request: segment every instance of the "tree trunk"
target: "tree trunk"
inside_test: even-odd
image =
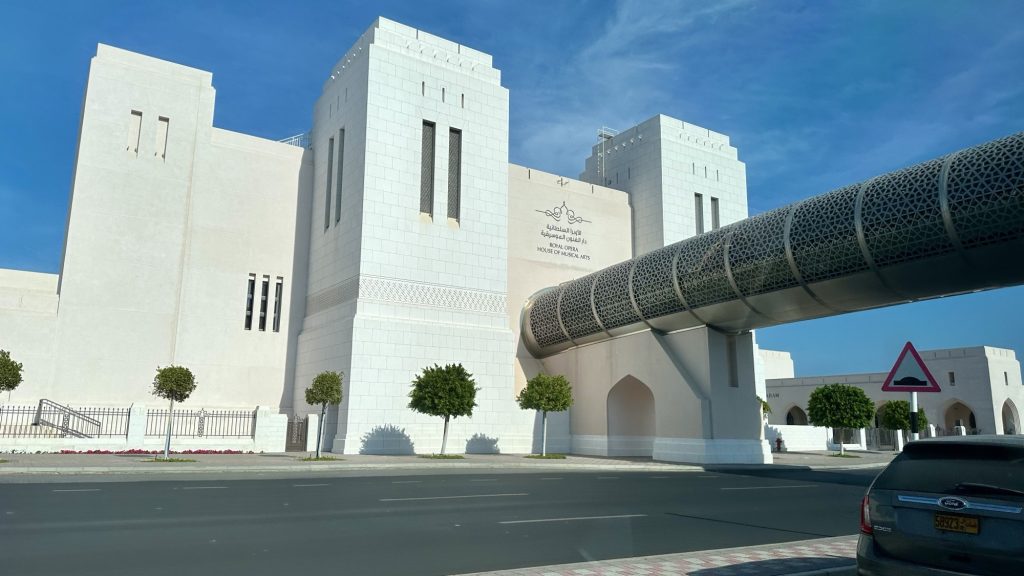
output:
[[[542,411],[542,456],[546,456],[546,411]]]
[[[164,458],[165,460],[169,458],[169,451],[171,439],[172,430],[173,412],[173,406],[174,402],[172,398],[170,401],[166,432],[164,452]]]
[[[440,454],[443,455],[445,454],[446,445],[448,434],[449,420],[449,416],[445,415],[444,429],[442,445]]]
[[[322,406],[322,410],[318,424],[318,432],[316,444],[316,459],[320,459],[321,451],[322,432],[323,430],[327,404],[325,402]]]

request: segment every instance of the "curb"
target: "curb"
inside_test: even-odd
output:
[[[568,464],[477,463],[467,462],[450,462],[437,464],[419,463],[334,464],[311,464],[251,466],[186,466],[176,467],[156,466],[148,467],[122,466],[112,467],[88,466],[70,467],[58,466],[38,467],[28,466],[0,467],[0,477],[26,474],[55,475],[82,474],[147,474],[279,472],[324,472],[385,470],[535,470],[643,472],[654,472],[669,473],[762,471],[788,468],[769,465],[741,466],[722,468],[712,465],[707,468],[699,465],[662,465]],[[825,471],[838,470],[879,469],[885,467],[886,463],[844,466],[810,466],[793,468]]]

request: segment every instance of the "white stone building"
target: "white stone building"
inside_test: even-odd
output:
[[[665,351],[646,366],[610,368],[592,382],[562,360],[538,361],[518,342],[521,305],[537,290],[582,276],[656,248],[747,217],[745,169],[726,136],[661,115],[614,135],[605,130],[579,181],[508,163],[509,94],[489,55],[381,17],[326,74],[309,133],[282,143],[214,128],[215,91],[211,73],[102,45],[92,61],[83,108],[62,265],[59,275],[0,270],[0,345],[25,364],[24,382],[4,403],[30,405],[44,398],[66,405],[123,406],[156,402],[149,390],[157,366],[188,365],[200,384],[184,407],[262,406],[298,417],[317,410],[304,403],[303,390],[320,370],[344,372],[344,402],[328,415],[327,447],[341,453],[431,452],[440,447],[441,423],[407,409],[411,379],[426,365],[462,362],[480,387],[473,417],[453,420],[450,445],[453,450],[527,452],[539,446],[539,418],[517,407],[514,397],[531,375],[557,369],[579,376],[576,408],[549,421],[549,448],[596,454],[649,454],[670,459],[764,461],[755,418],[709,420],[716,373],[708,354],[694,360],[704,394],[679,388],[679,364]],[[752,400],[758,380],[754,338],[748,334],[729,361],[744,366],[738,387],[717,403],[727,412]],[[693,430],[668,422],[688,402],[708,419]],[[651,349],[642,335],[581,353],[601,355],[613,348]],[[725,346],[704,328],[674,338],[703,340],[703,348]],[[696,440],[699,449],[681,448],[685,436],[721,439],[720,443]]]
[[[938,434],[952,434],[954,426],[962,425],[972,434],[1009,434],[1022,432],[1020,410],[1024,403],[1024,385],[1022,381],[1020,364],[1013,350],[982,346],[974,347],[920,351],[920,355],[942,390],[937,393],[918,393],[919,408],[923,410],[929,423],[935,426]],[[878,408],[889,400],[909,400],[909,394],[881,391],[888,372],[819,376],[795,378],[790,353],[766,350],[761,350],[765,365],[767,400],[772,409],[768,425],[808,425],[807,405],[811,392],[819,386],[838,383],[860,387]]]

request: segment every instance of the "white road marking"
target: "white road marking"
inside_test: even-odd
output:
[[[498,479],[470,479],[470,481],[475,482],[486,482],[495,481]]]
[[[778,486],[763,486],[741,487],[727,487],[719,488],[722,490],[751,490],[774,489],[808,488],[816,488],[816,485],[780,485]]]
[[[194,490],[215,489],[225,489],[228,487],[222,486],[189,486],[181,488],[184,490]]]
[[[669,476],[653,476],[650,478],[655,479],[665,479],[672,478]]]
[[[528,496],[528,493],[502,493],[500,494],[489,494],[467,495],[447,496],[425,497],[397,498],[388,498],[380,499],[381,502],[406,501],[432,500],[455,499],[483,498],[494,497],[509,497]]]
[[[292,486],[294,487],[315,487],[328,486],[331,484],[323,483],[317,483],[313,484],[296,484]]]
[[[628,514],[626,515],[612,515],[602,516],[580,517],[551,518],[545,519],[523,520],[502,521],[498,523],[500,524],[506,525],[511,524],[538,523],[553,522],[591,520],[610,519],[646,517],[646,514]]]
[[[557,477],[543,477],[539,479],[542,480],[563,480],[563,478]]]
[[[597,479],[601,480],[618,479],[618,477],[608,476],[598,476]]]
[[[420,483],[423,481],[417,480],[407,480],[403,481],[392,481],[393,484],[407,484],[416,483]]]
[[[94,487],[93,489],[53,489],[52,492],[94,492],[102,490]]]

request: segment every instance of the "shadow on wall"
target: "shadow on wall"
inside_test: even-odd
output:
[[[489,437],[481,433],[477,433],[467,440],[465,451],[468,454],[499,454],[500,450],[497,438]]]
[[[415,453],[413,442],[404,429],[390,424],[385,424],[373,428],[362,437],[362,443],[359,454],[367,454],[411,455]]]

